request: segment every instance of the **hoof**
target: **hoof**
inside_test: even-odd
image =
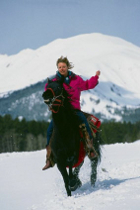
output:
[[[72,178],[74,179],[70,180],[69,186],[71,191],[75,191],[76,189],[81,187],[82,185],[82,184],[81,180],[77,177],[78,178]]]
[[[91,182],[91,186],[94,187],[95,187],[95,182]]]

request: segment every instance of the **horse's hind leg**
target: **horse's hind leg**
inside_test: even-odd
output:
[[[63,178],[65,184],[65,188],[67,192],[67,195],[70,196],[71,196],[71,191],[69,185],[69,179],[67,171],[64,165],[63,166],[60,162],[60,165],[58,161],[57,163],[57,166]]]
[[[91,160],[91,175],[90,179],[92,187],[93,186],[95,186],[95,184],[97,177],[97,168],[98,162],[98,158],[94,158],[96,159]]]

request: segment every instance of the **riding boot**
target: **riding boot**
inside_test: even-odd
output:
[[[82,130],[83,135],[84,143],[85,150],[89,158],[92,159],[96,158],[98,155],[93,145],[93,139],[94,138],[90,139],[89,134],[87,131],[85,124],[82,124],[79,126]]]
[[[42,170],[50,169],[48,168],[53,167],[53,164],[52,166],[50,158],[51,154],[51,149],[49,145],[46,147],[46,153],[47,151],[46,158],[46,163],[44,167],[43,166]]]

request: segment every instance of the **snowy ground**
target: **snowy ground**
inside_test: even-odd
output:
[[[41,170],[44,164],[45,158],[45,150],[34,152],[12,153],[0,154],[0,210],[57,210],[55,209],[63,210],[130,210],[136,210],[140,209],[140,141],[130,144],[125,144],[105,145],[103,148],[102,161],[98,168],[98,177],[95,188],[90,187],[90,163],[87,157],[80,173],[80,177],[83,184],[81,188],[72,193],[72,197],[67,197],[62,178],[56,166],[48,171],[43,171]]]

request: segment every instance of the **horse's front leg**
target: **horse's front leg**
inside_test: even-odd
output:
[[[83,165],[84,161],[81,163],[81,164],[74,169],[73,175],[78,178],[80,170]]]
[[[63,178],[65,185],[65,186],[67,193],[68,196],[71,196],[71,191],[69,185],[69,178],[65,165],[58,161],[57,164],[57,166]]]
[[[70,187],[71,191],[75,191],[76,189],[81,187],[82,185],[82,183],[80,179],[79,178],[79,173],[82,166],[84,162],[84,160],[80,165],[75,168],[72,174],[70,181]]]

